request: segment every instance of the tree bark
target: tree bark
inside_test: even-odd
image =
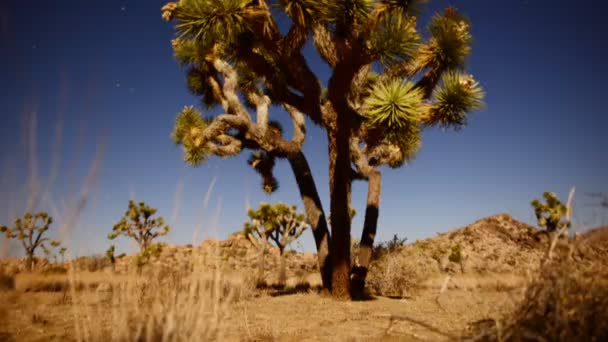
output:
[[[301,152],[288,157],[293,172],[296,179],[305,210],[308,224],[310,224],[316,244],[319,268],[322,278],[323,288],[328,291],[331,291],[332,285],[332,258],[329,252],[330,238],[326,218],[316,186],[308,163],[303,153]]]
[[[264,284],[265,284],[264,274],[265,262],[265,246],[262,246],[262,248],[260,248],[260,253],[258,259],[258,273],[256,282],[256,286],[260,286]]]
[[[286,284],[287,279],[286,272],[286,262],[285,258],[284,251],[283,249],[280,249],[280,258],[279,275],[278,284],[280,288],[284,288]]]
[[[350,163],[349,134],[349,127],[348,118],[344,115],[338,115],[336,131],[329,131],[329,147],[330,197],[331,233],[332,237],[331,241],[332,261],[332,296],[337,299],[346,300],[351,298],[350,287],[350,221],[348,195],[351,168]]]
[[[381,195],[381,175],[379,171],[373,170],[368,175],[368,189],[367,202],[364,223],[359,249],[358,264],[353,268],[352,289],[353,299],[359,300],[363,299],[364,295],[365,282],[372,255],[374,241],[377,229],[377,225],[379,214],[379,207]]]
[[[34,255],[33,251],[31,252],[28,251],[26,257],[26,267],[27,271],[33,271],[34,265]]]

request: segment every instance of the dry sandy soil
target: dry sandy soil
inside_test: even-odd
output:
[[[195,248],[167,246],[158,260],[140,274],[136,274],[128,257],[121,259],[113,272],[100,261],[80,260],[72,263],[68,274],[19,273],[19,265],[5,260],[1,265],[5,273],[13,273],[14,286],[6,285],[0,293],[0,341],[60,341],[83,340],[91,341],[172,340],[322,341],[353,340],[441,341],[465,338],[471,327],[496,320],[512,310],[523,298],[526,288],[541,260],[545,243],[536,230],[503,214],[481,220],[469,226],[429,239],[406,245],[377,260],[370,274],[370,292],[375,294],[370,300],[355,302],[338,302],[313,289],[320,283],[314,255],[290,254],[287,260],[289,280],[285,290],[256,289],[253,284],[257,254],[248,241],[235,234],[225,241],[210,240]],[[267,283],[276,281],[277,252],[272,250],[267,258]],[[601,235],[595,231],[593,239],[598,240]]]

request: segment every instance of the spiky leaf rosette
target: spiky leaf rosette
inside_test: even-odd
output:
[[[176,28],[179,33],[181,38],[191,39],[197,42],[199,47],[203,50],[211,50],[215,46],[216,42],[220,41],[226,46],[232,46],[239,42],[246,35],[251,34],[250,21],[265,15],[256,5],[256,2],[248,0],[180,0],[167,17],[177,21]]]
[[[192,106],[185,106],[183,110],[178,114],[175,126],[171,136],[173,140],[176,144],[182,145],[184,153],[184,160],[189,164],[194,166],[199,165],[207,160],[209,151],[201,136],[202,132],[207,128],[208,123],[196,109]]]
[[[477,81],[471,75],[452,70],[443,75],[441,83],[435,90],[433,95],[434,101],[432,106],[430,123],[437,123],[444,127],[449,127],[460,128],[466,124],[467,114],[469,112],[482,109],[484,105],[484,92]]]
[[[380,60],[385,66],[398,61],[409,60],[416,52],[419,46],[420,38],[415,26],[416,22],[414,18],[408,18],[401,16],[390,16],[381,21],[377,29],[371,32],[370,43],[370,49]]]
[[[453,7],[446,9],[443,15],[437,14],[433,17],[428,27],[431,34],[431,38],[429,43],[422,46],[418,54],[417,69],[429,68],[438,70],[463,67],[466,57],[470,54],[472,37],[470,33],[470,25],[468,20],[457,12]]]
[[[418,148],[420,144],[420,126],[421,119],[428,110],[427,106],[423,103],[423,93],[411,82],[398,79],[393,79],[385,82],[380,82],[374,86],[369,97],[365,101],[364,107],[365,111],[365,115],[368,120],[367,124],[373,129],[381,132],[385,141],[402,149],[403,157],[407,158],[412,156]]]
[[[278,180],[274,177],[273,170],[275,163],[275,157],[266,152],[262,151],[258,151],[251,154],[248,160],[248,164],[262,177],[262,188],[268,195],[274,192],[279,189],[279,184]]]
[[[322,0],[279,0],[278,5],[294,22],[305,27],[305,28],[310,29],[315,22],[323,22],[332,21],[335,15],[334,14],[336,10],[334,1]]]
[[[309,24],[315,22],[326,24],[330,24],[333,28],[340,27],[350,27],[354,24],[361,26],[365,25],[374,5],[374,0],[281,0],[279,5],[294,21],[304,19],[304,23]]]

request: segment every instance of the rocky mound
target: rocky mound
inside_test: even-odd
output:
[[[546,236],[536,229],[524,223],[517,221],[507,214],[500,214],[479,220],[468,226],[441,234],[435,237],[404,245],[398,252],[389,254],[384,258],[376,262],[376,272],[388,272],[385,268],[379,265],[388,261],[393,264],[393,271],[398,272],[397,264],[407,268],[406,272],[417,273],[418,277],[426,278],[434,275],[464,273],[480,274],[497,273],[503,273],[524,274],[530,271],[537,269],[546,250],[547,242]]]
[[[178,270],[212,272],[216,270],[229,273],[236,272],[254,275],[257,274],[258,263],[260,252],[250,241],[239,232],[231,234],[227,240],[207,239],[199,246],[186,246],[164,245],[160,253],[146,268],[155,272],[167,271],[172,272]],[[287,277],[303,278],[317,270],[316,253],[297,253],[287,250],[284,255],[286,262]],[[271,248],[266,251],[264,263],[266,275],[270,283],[278,276],[280,257],[278,248]],[[132,255],[117,260],[115,271],[119,273],[127,273],[134,271],[135,265]]]

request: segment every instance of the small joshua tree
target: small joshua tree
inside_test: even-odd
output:
[[[50,226],[53,221],[51,217],[45,212],[41,212],[34,214],[28,212],[21,218],[17,218],[14,222],[14,227],[10,228],[6,226],[0,226],[0,232],[5,233],[6,237],[10,239],[13,238],[20,240],[25,251],[26,255],[26,268],[31,271],[33,269],[35,252],[39,247],[47,255],[50,253],[46,243],[55,248],[61,244],[57,241],[53,240],[43,236]],[[36,222],[41,221],[41,223]]]
[[[140,255],[147,259],[150,255],[149,251],[156,248],[153,242],[157,237],[166,235],[171,228],[164,224],[164,219],[160,217],[152,219],[152,216],[157,213],[157,209],[151,207],[142,202],[137,204],[130,199],[128,208],[124,216],[118,223],[114,225],[112,233],[108,234],[108,238],[112,240],[121,235],[133,238],[138,244],[140,248]],[[112,247],[112,256],[114,251]]]
[[[109,260],[111,262],[113,269],[115,266],[115,246],[113,245],[111,245],[106,252],[106,256]]]
[[[273,241],[279,249],[280,257],[279,286],[284,286],[286,282],[286,269],[284,251],[287,246],[301,235],[308,225],[303,214],[297,213],[296,206],[291,206],[281,203],[273,204],[261,203],[257,210],[248,209],[248,215],[251,221],[245,223],[243,232],[252,243],[260,250],[259,269],[258,281],[263,281],[264,263],[264,255],[266,248],[269,244],[269,239]]]
[[[554,192],[544,192],[543,195],[547,203],[542,203],[535,198],[531,203],[534,208],[539,227],[545,228],[545,230],[548,234],[550,239],[550,245],[547,251],[547,261],[552,258],[553,251],[559,238],[565,230],[571,227],[570,216],[570,205],[574,191],[574,187],[570,193],[567,205],[563,204]]]
[[[530,203],[534,208],[539,227],[545,228],[548,233],[553,234],[559,231],[559,230],[568,228],[572,225],[568,219],[562,220],[568,213],[568,207],[560,201],[556,194],[552,192],[544,192],[543,196],[547,202],[542,204],[539,200],[535,199]]]
[[[63,247],[61,249],[60,247],[59,253],[61,257],[61,263],[64,263],[65,259],[65,253],[67,252],[67,248]]]

